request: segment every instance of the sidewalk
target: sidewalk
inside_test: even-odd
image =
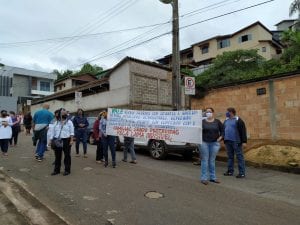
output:
[[[0,167],[3,167],[3,171],[36,196],[39,201],[67,220],[70,224],[79,225],[108,224],[135,225],[168,225],[183,224],[194,225],[205,224],[270,224],[274,225],[289,224],[298,224],[300,217],[299,213],[300,207],[300,183],[298,175],[263,169],[247,168],[247,179],[239,180],[233,177],[228,178],[221,175],[226,167],[224,163],[217,163],[217,175],[222,181],[221,185],[210,184],[206,187],[199,182],[199,167],[192,165],[192,162],[170,157],[172,160],[159,161],[138,153],[138,165],[121,162],[121,152],[117,153],[117,168],[104,168],[102,164],[95,164],[95,146],[88,145],[88,152],[89,158],[78,157],[72,157],[72,172],[70,176],[49,176],[53,169],[52,164],[54,158],[52,150],[47,152],[45,160],[41,163],[34,160],[34,150],[30,137],[20,135],[20,145],[9,152],[8,158],[0,157]],[[163,199],[149,199],[144,196],[149,191],[156,191],[163,194]],[[74,156],[74,146],[72,150]]]

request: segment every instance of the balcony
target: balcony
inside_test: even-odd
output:
[[[31,94],[33,95],[46,96],[53,94],[55,93],[51,91],[47,91],[35,90],[31,90]]]

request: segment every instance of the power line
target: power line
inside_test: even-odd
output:
[[[11,47],[19,47],[19,45],[27,44],[42,43],[52,41],[62,41],[74,38],[84,38],[109,34],[124,32],[129,31],[133,31],[147,28],[159,26],[157,25],[163,25],[171,23],[171,21],[169,21],[167,22],[141,26],[130,28],[125,29],[108,31],[96,33],[80,35],[70,36],[53,38],[43,39],[28,41],[1,43],[0,44],[0,48]],[[4,45],[9,45],[7,46]]]
[[[118,30],[109,31],[96,33],[87,34],[70,36],[61,37],[53,38],[41,39],[29,41],[12,42],[4,43],[0,43],[0,48],[8,48],[19,47],[23,45],[30,46],[34,45],[36,43],[38,44],[46,42],[52,42],[58,41],[56,42],[64,41],[68,41],[69,39],[73,39],[77,38],[78,39],[91,37],[103,35],[123,32],[136,30],[143,29],[160,25],[162,25],[170,23],[172,21],[168,21],[166,22],[149,25],[139,26],[137,27]],[[205,9],[208,9],[203,12],[206,12],[219,7],[233,3],[228,1],[232,1],[230,0],[226,0],[216,3],[212,4],[202,8],[198,9],[182,15],[180,17],[184,18],[185,17],[193,16],[200,13]],[[221,5],[214,8],[210,8],[211,6]],[[242,0],[235,0],[234,2],[237,2]],[[220,5],[221,4],[228,2],[230,3]]]
[[[129,4],[121,6],[124,8],[119,8],[119,10],[115,10],[115,8],[113,12],[104,19],[107,19],[100,23],[100,24],[98,27],[98,28],[107,22],[110,21],[111,18],[120,14],[130,7],[138,1],[140,0],[135,0],[132,2],[128,1]],[[68,43],[66,43],[60,47],[56,48],[57,49],[52,49],[49,53],[49,54],[53,54],[58,52],[62,50],[64,48],[68,46],[77,40],[75,37],[72,41],[71,39]],[[92,28],[86,29],[85,29],[88,33],[91,29],[95,29],[91,27]],[[79,34],[81,34],[85,31],[83,31]],[[126,7],[123,7],[124,6]]]
[[[168,31],[170,32],[167,32],[151,38],[142,42],[136,44],[117,51],[112,53],[111,53],[101,56],[95,58],[95,56],[90,58],[90,59],[85,62],[75,66],[73,67],[77,67],[83,65],[83,64],[92,62],[97,60],[103,58],[116,54],[129,49],[139,46],[154,40],[169,34],[173,31]],[[248,9],[256,7],[275,1],[276,0],[271,0],[263,2],[253,5],[243,8],[226,13],[213,17],[200,21],[178,28],[181,29],[185,29],[192,26],[205,22],[216,19],[222,17],[238,12],[244,11]],[[96,56],[99,55],[98,53]]]

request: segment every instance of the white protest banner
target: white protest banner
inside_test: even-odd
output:
[[[108,108],[107,133],[108,135],[133,137],[138,138],[162,140],[181,142],[194,143],[198,144],[202,143],[202,114],[201,110],[181,111],[142,111]]]

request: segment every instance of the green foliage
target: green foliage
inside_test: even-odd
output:
[[[201,74],[196,79],[197,86],[206,89],[215,86],[242,80],[244,79],[248,79],[256,77],[257,72],[259,71],[260,67],[264,60],[263,57],[258,54],[256,50],[239,50],[235,51],[224,52],[222,55],[218,55],[214,61],[212,66]]]
[[[182,68],[181,67],[180,72],[188,76],[194,77],[195,76],[193,72],[193,71],[188,68]]]
[[[212,66],[201,74],[196,77],[196,85],[200,91],[205,92],[210,88],[216,86],[261,77],[282,73],[300,70],[300,31],[286,31],[283,36],[283,42],[286,47],[280,59],[273,59],[266,61],[257,52],[257,50],[240,50],[228,52],[224,52],[222,55],[218,55],[214,61]]]
[[[58,71],[57,69],[53,70],[53,73],[57,75],[57,80],[63,79],[67,77],[71,77],[78,76],[85,74],[88,74],[95,75],[104,70],[102,69],[104,68],[97,66],[99,65],[91,65],[87,63],[86,65],[85,63],[79,71],[66,70],[64,71]]]

